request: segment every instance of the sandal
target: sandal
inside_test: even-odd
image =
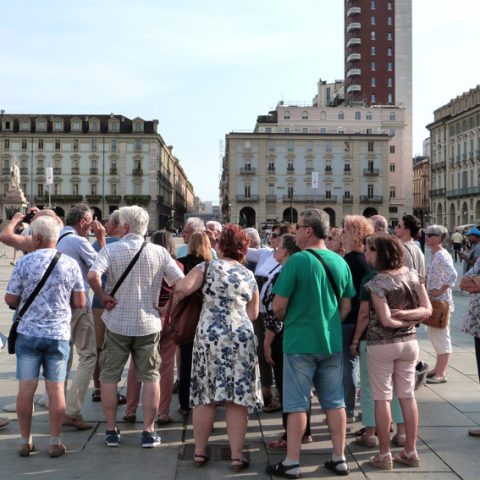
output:
[[[163,426],[169,424],[173,422],[173,419],[167,414],[163,414],[158,416],[156,422],[158,426]]]
[[[371,457],[368,462],[371,466],[381,469],[386,470],[392,470],[393,468],[393,463],[392,456],[390,452],[386,452],[388,453],[382,454],[378,453],[377,455]]]
[[[92,393],[92,402],[101,402],[101,390],[99,389],[94,389]]]
[[[236,459],[231,459],[231,469],[236,472],[242,471],[250,466],[250,462],[244,459],[234,458]],[[237,463],[232,463],[234,462],[239,462]]]
[[[308,444],[313,442],[313,439],[311,435],[303,435],[301,443],[304,444]]]
[[[194,454],[194,459],[193,457],[194,464],[196,468],[200,468],[204,466],[208,461],[208,457],[207,457],[204,455],[198,454]]]
[[[266,443],[267,448],[272,449],[282,450],[286,450],[287,448],[287,440],[282,438],[275,440]]]
[[[400,434],[396,433],[392,438],[392,443],[399,447],[403,447],[405,446],[406,438],[406,434]]]
[[[263,411],[266,413],[274,413],[282,410],[282,406],[278,399],[272,399],[269,403],[265,405]]]
[[[420,460],[415,450],[409,453],[406,453],[404,449],[399,454],[395,456],[393,460],[397,463],[403,464],[408,466],[411,467],[419,467],[420,465]]]
[[[267,474],[281,477],[289,479],[297,479],[301,477],[299,472],[300,466],[299,464],[288,465],[284,465],[282,461],[278,462],[280,463],[266,466],[266,472]],[[297,470],[295,471],[299,473],[288,473],[292,470]]]
[[[370,448],[373,448],[377,446],[377,439],[375,435],[367,435],[366,432],[364,434],[356,438],[355,441],[356,444]]]
[[[135,423],[136,421],[136,415],[134,414],[125,413],[124,417],[123,415],[123,420],[127,423]]]
[[[125,405],[127,402],[126,396],[119,394],[117,394],[117,405]]]
[[[327,469],[341,476],[345,476],[349,474],[348,465],[345,459],[337,461],[333,461],[331,458],[330,460],[326,461],[324,465]],[[340,468],[342,469],[337,468],[341,465],[345,465],[346,468]]]

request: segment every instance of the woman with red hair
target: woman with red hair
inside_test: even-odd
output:
[[[212,429],[217,402],[225,402],[227,429],[231,452],[231,466],[234,471],[239,471],[249,466],[242,453],[248,420],[248,410],[262,407],[260,380],[256,353],[255,338],[252,322],[257,317],[259,308],[259,298],[257,286],[253,273],[243,265],[249,242],[248,237],[238,225],[228,224],[223,228],[216,247],[218,258],[210,261],[204,282],[205,263],[200,264],[191,270],[187,276],[176,284],[174,301],[189,295],[203,286],[203,306],[196,332],[193,349],[190,394],[190,403],[193,408],[193,424],[195,443],[194,463],[199,468],[207,462],[206,451],[207,442]]]

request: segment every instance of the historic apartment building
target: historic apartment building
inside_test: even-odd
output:
[[[445,225],[451,230],[456,226],[479,222],[480,218],[480,84],[476,87],[452,100],[447,104],[434,111],[434,121],[426,127],[430,130],[431,156],[431,185],[430,190],[431,214],[434,222]]]
[[[121,115],[57,115],[7,114],[3,110],[0,114],[0,151],[3,194],[8,190],[10,169],[15,159],[20,169],[21,186],[30,204],[47,207],[51,204],[62,215],[75,203],[84,202],[90,205],[99,219],[105,218],[109,213],[121,206],[137,204],[143,206],[150,214],[150,230],[182,224],[185,214],[193,209],[193,190],[184,171],[172,152],[172,147],[166,145],[159,133],[157,120],[147,121],[138,117],[131,119]],[[47,183],[48,167],[53,169],[52,185]]]
[[[412,162],[413,168],[413,214],[421,221],[422,225],[427,225],[430,219],[429,214],[429,156],[419,155],[414,157]]]
[[[381,1],[345,0],[345,79],[330,83],[320,80],[316,96],[310,105],[289,104],[281,101],[274,110],[258,117],[254,132],[247,134],[230,133],[226,137],[226,148],[221,183],[222,211],[224,218],[256,226],[274,221],[296,221],[296,215],[307,206],[315,205],[326,210],[330,215],[332,223],[338,225],[346,213],[371,215],[377,212],[388,218],[391,226],[395,225],[404,213],[412,212],[412,54],[411,0]]]

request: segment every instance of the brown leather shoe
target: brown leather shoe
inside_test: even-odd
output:
[[[18,449],[18,452],[19,456],[24,457],[26,457],[30,455],[30,453],[35,451],[35,447],[33,443],[31,444],[21,444]]]
[[[75,428],[78,430],[87,430],[92,429],[92,425],[86,423],[82,416],[74,417],[68,415],[64,415],[64,418],[62,424],[64,426],[70,426]]]
[[[66,448],[63,444],[60,444],[56,445],[50,445],[48,451],[48,453],[49,457],[54,458],[62,456],[66,452]]]

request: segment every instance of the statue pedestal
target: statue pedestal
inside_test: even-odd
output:
[[[2,214],[2,218],[5,220],[10,220],[15,213],[19,211],[23,211],[27,208],[28,203],[24,194],[22,190],[16,185],[10,184],[7,193],[3,199]]]

